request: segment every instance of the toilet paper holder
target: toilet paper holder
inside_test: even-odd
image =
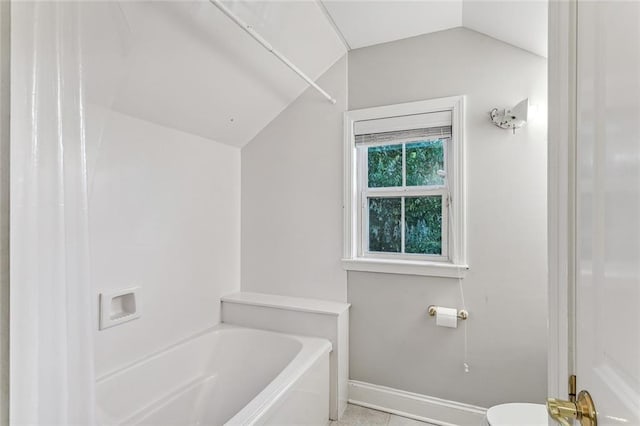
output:
[[[457,318],[461,320],[466,320],[469,316],[469,312],[463,309],[462,310],[458,310],[457,317]],[[428,308],[428,312],[429,316],[435,316],[437,311],[438,306],[434,305],[429,305]]]

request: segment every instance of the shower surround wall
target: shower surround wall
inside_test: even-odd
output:
[[[464,331],[438,328],[426,312],[428,304],[461,307],[459,281],[455,279],[358,272],[348,272],[348,300],[350,304],[350,379],[486,407],[508,401],[542,402],[546,394],[546,59],[462,27],[451,30],[349,51],[348,72],[341,60],[318,81],[331,93],[343,99],[340,90],[348,84],[348,110],[466,94],[466,124],[468,216],[468,260],[470,268],[463,283],[468,311],[468,374],[463,371]],[[309,89],[242,150],[242,290],[343,300],[344,276],[339,267],[342,238],[342,114],[329,112],[322,99]],[[491,124],[487,114],[493,107],[509,107],[528,97],[540,107],[539,115],[514,135]]]
[[[219,322],[220,296],[239,290],[240,225],[240,150],[204,138],[142,120],[91,104],[88,109],[88,147],[90,231],[92,280],[97,298],[99,292],[140,285],[141,318],[95,333],[96,373],[98,377],[168,346]]]
[[[220,321],[220,296],[240,290],[240,148],[307,87],[293,73],[209,2],[82,2],[86,90],[88,101],[88,154],[90,186],[90,227],[92,280],[97,298],[98,293],[139,285],[142,317],[95,333],[96,370],[98,377],[183,339]],[[295,35],[300,37],[282,47],[282,52],[314,78],[344,54],[344,48],[318,6],[314,2],[254,4],[239,2],[232,8],[277,47]],[[336,267],[345,276],[341,290],[346,299],[346,274]],[[338,115],[347,104],[343,99]]]
[[[88,102],[88,147],[92,273],[97,305],[97,293],[139,285],[142,318],[95,333],[96,367],[98,376],[164,348],[219,322],[220,296],[240,290],[240,148],[305,89],[306,84],[209,2],[97,2],[82,2],[84,72]],[[237,1],[233,9],[272,43],[298,65],[314,78],[344,54],[344,47],[319,7],[313,2],[257,4]],[[346,276],[335,259],[336,270],[344,276],[341,283],[342,300],[346,299]],[[345,109],[346,99],[344,95],[336,113],[336,118]]]

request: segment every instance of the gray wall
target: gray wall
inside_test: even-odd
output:
[[[546,60],[472,31],[461,28],[351,51],[348,57],[349,109],[353,109],[455,95],[467,95],[466,109],[470,272],[463,281],[467,307],[472,318],[467,322],[469,374],[463,371],[464,329],[436,329],[434,319],[426,317],[426,305],[460,306],[459,282],[453,279],[350,272],[347,279],[340,265],[342,234],[342,111],[346,109],[346,61],[338,61],[318,82],[338,100],[337,106],[328,105],[312,88],[291,105],[242,150],[242,290],[344,301],[348,280],[348,301],[352,303],[350,337],[351,379],[452,400],[486,406],[509,401],[543,401],[546,388]],[[510,106],[527,97],[541,107],[540,118],[515,134],[495,127],[487,120],[490,108]]]
[[[0,425],[8,424],[9,382],[9,109],[10,105],[9,86],[10,11],[10,1],[0,1]]]
[[[467,322],[469,374],[463,371],[464,329],[436,328],[434,319],[426,317],[426,307],[430,304],[461,307],[459,281],[452,279],[352,272],[348,276],[348,301],[352,303],[350,337],[350,370],[352,379],[486,407],[507,401],[542,402],[546,392],[546,60],[468,29],[458,28],[451,30],[351,51],[349,55],[349,108],[354,109],[456,95],[466,95],[466,128],[468,199],[468,262],[471,269],[462,282],[470,318]],[[539,116],[516,134],[496,128],[488,121],[488,112],[494,107],[511,106],[527,97],[541,108]]]
[[[342,115],[346,108],[347,91],[346,84],[346,56],[334,64],[317,82],[338,101],[333,106],[313,89],[309,89],[294,102],[242,149],[242,157],[241,287],[243,291],[248,291],[346,301],[346,272],[341,268],[342,237]]]

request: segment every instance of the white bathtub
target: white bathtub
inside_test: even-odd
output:
[[[212,425],[327,425],[329,410],[329,362],[330,342],[323,339],[303,337],[225,325],[210,330],[124,368],[99,378],[97,382],[98,422],[102,425]]]

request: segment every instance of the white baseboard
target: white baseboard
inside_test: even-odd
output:
[[[387,412],[414,419],[442,426],[480,426],[486,413],[485,408],[404,391],[382,386],[351,380],[349,384],[349,403]]]

